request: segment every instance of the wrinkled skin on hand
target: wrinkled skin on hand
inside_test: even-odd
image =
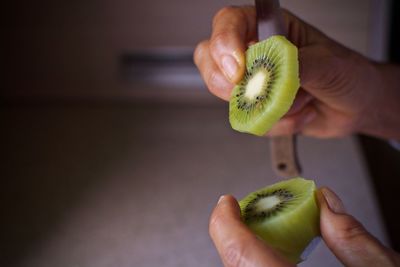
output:
[[[391,138],[400,139],[400,109],[399,105],[400,91],[392,86],[400,81],[400,69],[396,66],[375,63],[355,52],[339,44],[284,9],[282,13],[287,27],[288,37],[299,49],[300,74],[301,86],[291,109],[273,128],[267,135],[279,135],[297,133],[320,138],[338,137],[354,133],[363,133],[385,138]],[[228,7],[219,11],[214,18],[211,38],[198,44],[194,54],[194,60],[210,92],[218,97],[228,101],[233,87],[243,76],[245,69],[245,51],[249,44],[256,42],[256,16],[254,7]]]

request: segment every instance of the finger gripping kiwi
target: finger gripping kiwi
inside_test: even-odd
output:
[[[297,48],[283,36],[275,35],[263,41],[250,46],[246,53],[246,71],[244,77],[233,89],[229,106],[229,118],[232,128],[238,131],[250,133],[261,136],[265,134],[289,109],[293,102],[300,84],[299,79],[299,72]]]
[[[292,263],[298,263],[305,259],[303,253],[315,237],[320,236],[319,219],[319,210],[316,199],[316,187],[313,181],[300,178],[289,179],[256,191],[250,194],[240,201],[241,215],[243,221],[254,233],[279,252]]]

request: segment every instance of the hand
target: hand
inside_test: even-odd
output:
[[[301,86],[294,103],[289,112],[274,126],[268,135],[278,135],[296,133],[318,137],[336,137],[358,132],[369,134],[385,138],[395,138],[400,139],[400,113],[400,92],[397,88],[400,83],[400,68],[396,66],[373,63],[364,57],[332,40],[316,29],[302,21],[287,11],[282,12],[287,27],[288,37],[299,49],[300,74]],[[213,21],[213,29],[210,39],[200,43],[195,50],[194,59],[207,86],[213,94],[225,100],[229,100],[232,88],[243,76],[245,69],[245,57],[244,53],[249,44],[256,42],[256,16],[254,7],[230,7],[223,9],[216,14]]]
[[[320,224],[322,236],[327,246],[342,263],[348,267],[373,267],[378,266],[382,267],[395,266],[400,266],[400,255],[382,245],[378,240],[365,230],[365,228],[354,218],[346,213],[344,206],[340,199],[329,188],[323,188],[319,190],[317,195],[320,208]],[[268,245],[256,237],[245,225],[240,218],[240,209],[236,200],[231,196],[222,196],[219,201],[211,216],[209,228],[210,234],[223,262],[225,267],[293,267],[294,265],[289,263]]]

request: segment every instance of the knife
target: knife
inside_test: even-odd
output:
[[[271,137],[270,140],[270,149],[273,168],[276,174],[284,178],[292,178],[301,174],[301,170],[297,155],[296,146],[296,136],[292,134],[283,136]],[[287,36],[287,34],[284,25],[283,18],[281,14],[279,0],[255,0],[257,18],[258,32],[258,39],[261,41],[273,35],[282,35]]]

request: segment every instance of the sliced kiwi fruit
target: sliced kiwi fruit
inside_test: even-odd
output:
[[[305,250],[314,239],[320,235],[319,220],[319,210],[316,199],[316,187],[314,181],[301,178],[294,178],[289,180],[283,181],[261,189],[250,194],[240,201],[241,215],[243,221],[252,231],[269,245],[274,248],[279,252],[288,260],[293,263],[298,263],[304,260],[304,253],[309,253]]]
[[[259,136],[263,135],[288,111],[294,100],[296,94],[300,85],[297,47],[287,40],[284,36],[274,35],[265,40],[250,46],[246,52],[246,69],[244,77],[233,89],[229,106],[229,118],[232,128],[238,131],[254,134]]]

